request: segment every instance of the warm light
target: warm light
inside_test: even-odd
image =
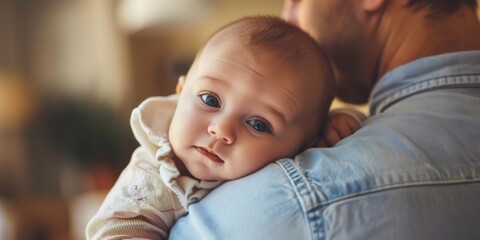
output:
[[[4,127],[11,128],[22,128],[30,119],[33,112],[32,93],[25,82],[18,76],[14,74],[0,72],[0,128]]]
[[[212,6],[212,0],[120,0],[118,7],[118,19],[121,27],[130,32],[135,31],[154,26],[166,26],[168,27],[195,22],[207,15]]]

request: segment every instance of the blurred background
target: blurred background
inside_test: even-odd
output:
[[[283,0],[53,0],[0,0],[0,239],[84,239],[84,229],[87,221],[95,212],[105,195],[129,160],[131,154],[138,145],[130,132],[129,119],[131,110],[147,97],[172,94],[179,75],[186,73],[198,49],[213,32],[222,26],[243,16],[259,14],[280,15]]]
[[[0,0],[0,239],[84,239],[85,224],[98,207],[104,196],[128,162],[133,151],[138,145],[134,139],[129,126],[129,118],[132,109],[149,96],[172,94],[179,75],[187,71],[198,49],[213,32],[225,24],[243,16],[259,14],[279,15],[283,4],[282,0],[84,0]]]

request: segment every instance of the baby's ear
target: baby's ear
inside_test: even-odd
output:
[[[182,92],[184,84],[186,79],[185,75],[181,75],[178,80],[176,87],[176,93],[179,94]]]

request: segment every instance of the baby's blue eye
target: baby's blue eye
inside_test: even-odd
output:
[[[263,121],[262,121],[258,119],[251,119],[253,120],[248,120],[247,122],[255,131],[262,132],[270,133],[271,131],[271,130],[268,124]]]
[[[217,108],[220,108],[220,103],[218,99],[214,96],[208,93],[204,93],[206,94],[201,94],[200,96],[202,100],[206,105]]]

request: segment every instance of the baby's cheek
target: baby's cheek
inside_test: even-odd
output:
[[[186,141],[188,140],[185,135],[185,131],[189,130],[185,127],[187,126],[184,119],[176,113],[172,119],[169,129],[168,137],[171,145],[172,145],[172,148],[177,149],[182,141]]]

